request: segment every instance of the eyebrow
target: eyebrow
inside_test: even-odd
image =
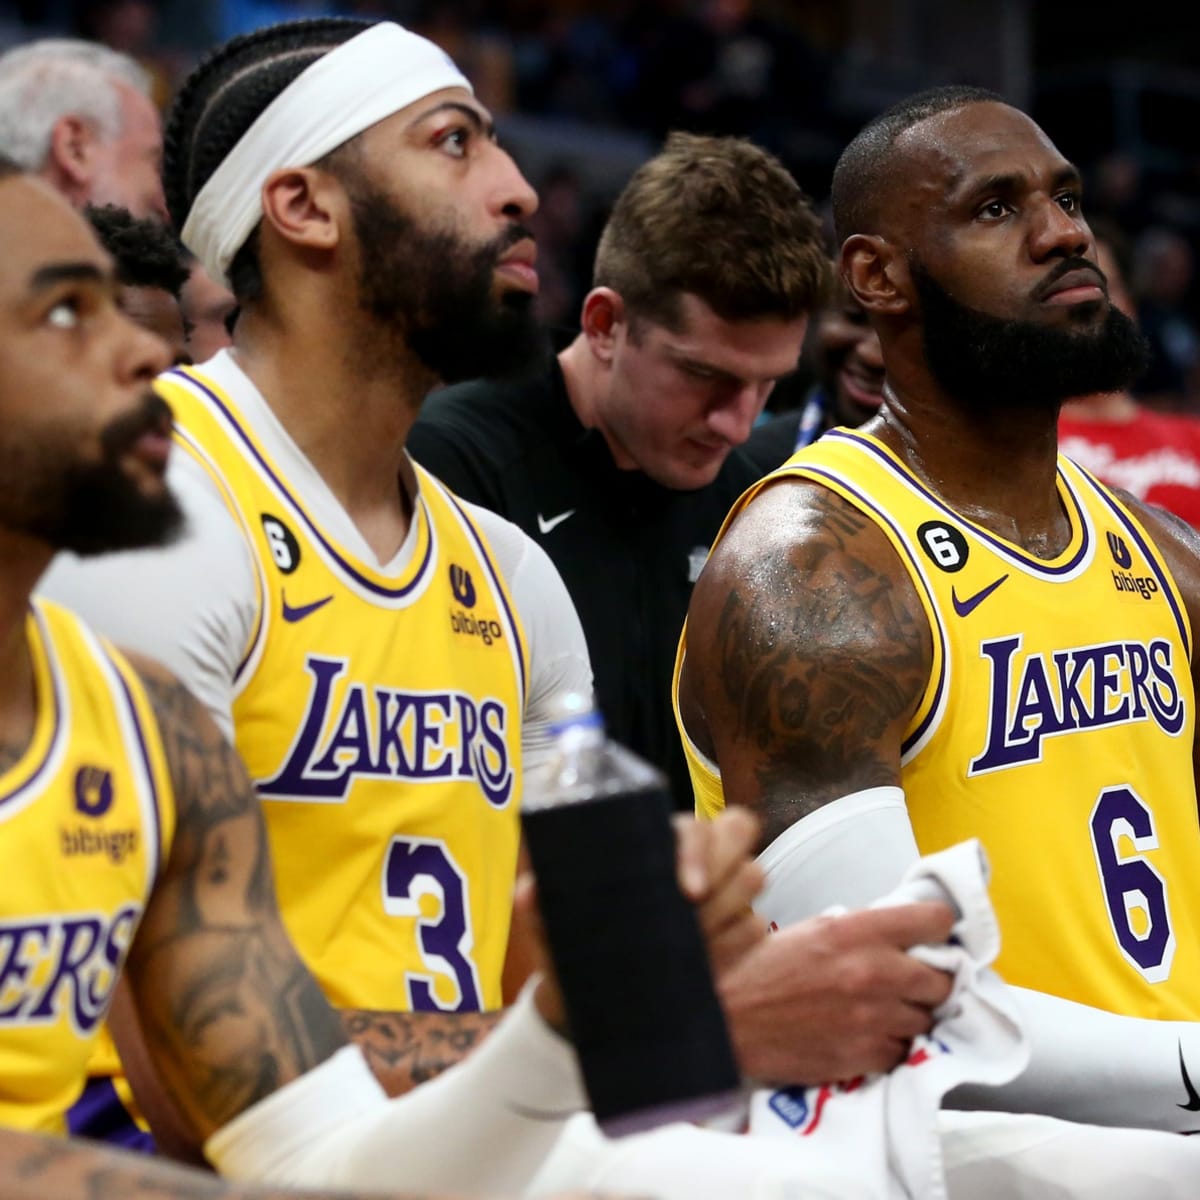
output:
[[[34,292],[42,292],[65,282],[85,282],[107,287],[115,287],[113,276],[92,263],[84,262],[64,262],[39,268],[33,274],[30,281],[30,290]]]
[[[973,181],[964,193],[964,199],[971,199],[989,193],[1010,194],[1026,186],[1027,178],[1023,173],[994,173]],[[1068,163],[1054,173],[1051,186],[1055,190],[1067,185],[1079,186],[1083,180],[1079,171],[1073,164]]]
[[[494,121],[485,118],[479,111],[471,106],[458,101],[448,100],[423,113],[413,121],[413,125],[421,124],[430,118],[448,110],[456,112],[465,117],[474,127],[476,132],[492,139],[496,137]]]

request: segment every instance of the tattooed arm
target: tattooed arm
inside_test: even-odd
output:
[[[687,658],[679,692],[686,726],[695,743],[719,764],[727,804],[746,804],[762,816],[764,846],[798,820],[838,797],[866,788],[900,783],[900,741],[925,687],[932,660],[932,638],[917,595],[893,548],[874,524],[827,488],[786,480],[767,487],[746,508],[716,548],[695,587],[688,615]]]
[[[141,1155],[118,1151],[96,1143],[43,1136],[4,1129],[0,1131],[0,1200],[131,1200],[369,1200],[383,1200],[378,1192],[283,1190],[275,1188],[238,1185]],[[403,1200],[422,1200],[421,1196],[410,1193]]]
[[[690,737],[720,768],[726,803],[750,806],[761,816],[764,846],[833,800],[864,789],[899,783],[900,737],[921,696],[933,652],[923,612],[892,548],[870,522],[829,490],[797,481],[772,484],[749,504],[714,551],[694,590],[688,617],[686,665],[680,683],[680,706]],[[771,1080],[813,1082],[890,1069],[906,1055],[913,1036],[931,1027],[931,1009],[945,997],[949,981],[905,952],[911,945],[945,940],[953,919],[942,905],[921,905],[798,921],[768,939],[719,982],[740,1060],[750,1074]],[[868,893],[874,898],[893,884],[890,878]]]
[[[347,1037],[361,1047],[372,1071],[390,1096],[401,1095],[459,1062],[490,1033],[503,1015],[499,1011],[476,1013],[394,1012],[344,1008],[340,1013],[342,1028]]]

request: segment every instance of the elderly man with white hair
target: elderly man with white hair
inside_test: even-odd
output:
[[[161,179],[162,131],[160,115],[149,94],[149,76],[135,60],[99,44],[74,39],[43,39],[16,48],[0,56],[0,152],[27,170],[40,175],[75,206],[117,204],[137,216],[168,220]]]

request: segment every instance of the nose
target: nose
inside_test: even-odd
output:
[[[723,401],[709,410],[707,425],[710,431],[734,446],[740,445],[747,440],[757,418],[761,413],[774,386],[772,382],[748,382],[738,385]]]
[[[1055,197],[1047,197],[1037,208],[1031,233],[1031,250],[1036,262],[1055,257],[1085,256],[1091,245],[1091,234],[1080,212],[1066,211]]]
[[[525,178],[509,154],[498,146],[495,148],[498,175],[494,194],[496,207],[499,213],[511,220],[523,220],[533,215],[538,207],[538,198],[535,191]]]

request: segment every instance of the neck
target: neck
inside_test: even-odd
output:
[[[603,390],[611,385],[611,371],[598,361],[592,352],[585,335],[581,333],[569,346],[559,353],[558,360],[564,376],[569,401],[581,424],[588,429],[598,429],[603,436],[610,452],[619,468],[624,470],[635,469],[637,464],[620,445],[615,442],[601,418],[599,398]]]
[[[354,323],[332,320],[289,322],[253,310],[239,318],[234,346],[235,357],[287,431],[383,562],[393,556],[407,532],[408,508],[398,481],[406,463],[404,445],[424,397],[437,381],[399,342],[398,335],[356,316]]]
[[[25,749],[32,734],[36,713],[33,670],[26,634],[26,622],[30,598],[37,581],[48,565],[52,556],[42,543],[0,532],[0,772],[11,765]]]
[[[943,394],[928,378],[921,387],[905,387],[890,379],[879,415],[864,427],[891,447],[913,471],[956,511],[1039,557],[1052,558],[1067,545],[1071,533],[1057,493],[1057,413],[1052,410],[1011,410],[984,412],[968,408]]]

